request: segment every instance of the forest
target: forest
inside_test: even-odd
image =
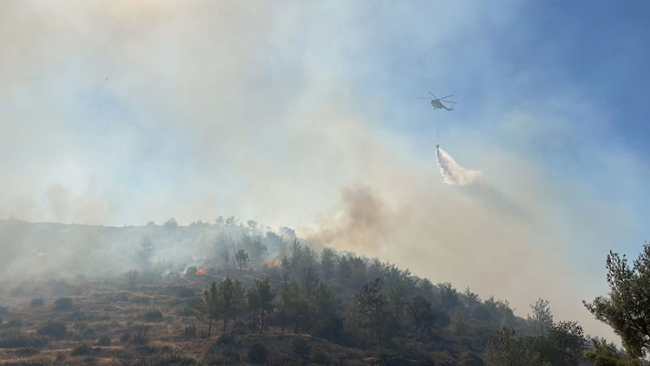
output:
[[[515,315],[507,300],[482,299],[469,288],[460,291],[450,283],[421,278],[391,263],[305,243],[288,227],[275,232],[250,221],[242,225],[232,217],[183,227],[171,220],[163,225],[152,224],[138,228],[112,228],[109,235],[100,227],[48,226],[9,220],[0,223],[4,237],[31,244],[35,252],[48,242],[62,240],[59,250],[70,246],[69,257],[46,255],[65,263],[83,260],[81,256],[116,239],[115,231],[132,231],[121,239],[129,243],[120,257],[96,257],[95,271],[56,275],[52,266],[42,274],[9,277],[7,264],[29,261],[28,250],[6,258],[0,289],[0,358],[6,365],[49,364],[181,365],[431,365],[488,366],[641,365],[649,343],[647,305],[650,251],[649,245],[631,267],[626,258],[611,252],[606,262],[611,294],[584,303],[588,310],[622,336],[624,350],[605,340],[585,335],[578,322],[554,321],[550,302],[541,298],[531,305],[526,319]],[[182,263],[164,257],[165,252],[183,259],[182,249],[195,250],[193,263]],[[86,244],[91,236],[95,244],[75,247],[78,236]],[[109,261],[123,263],[122,270]],[[74,235],[81,229],[86,235]]]

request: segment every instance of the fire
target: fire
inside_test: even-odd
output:
[[[276,258],[266,264],[269,269],[274,268],[281,268],[281,264],[279,260]]]
[[[198,275],[207,275],[207,271],[203,268],[201,268],[197,270],[195,274]]]

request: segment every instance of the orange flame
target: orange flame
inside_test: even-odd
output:
[[[195,274],[198,275],[207,275],[207,271],[203,268],[201,268],[197,270]]]

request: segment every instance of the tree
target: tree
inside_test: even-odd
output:
[[[239,268],[240,272],[244,266],[245,268],[248,261],[249,261],[248,256],[248,255],[243,249],[239,249],[241,250],[238,250],[235,256],[235,260],[237,261]]]
[[[247,289],[249,290],[246,293],[246,300],[248,306],[251,310],[253,318],[253,329],[255,330],[257,326],[257,313],[260,308],[260,297],[256,287]]]
[[[401,283],[397,283],[389,287],[388,292],[388,298],[393,312],[393,316],[398,323],[400,321],[403,310],[405,303],[406,294],[406,290]]]
[[[292,308],[292,304],[293,300],[298,294],[294,284],[290,284],[285,281],[280,288],[280,304],[277,310],[277,318],[281,326],[282,334],[286,333],[285,332],[285,326],[291,321],[290,315]]]
[[[304,255],[303,248],[299,241],[295,237],[291,243],[291,249],[290,247],[291,253],[290,264],[291,268],[294,273],[303,266],[304,260]]]
[[[261,318],[261,323],[260,334],[262,334],[264,330],[265,324],[265,314],[272,311],[274,307],[272,303],[276,295],[275,291],[271,289],[269,279],[268,277],[261,281],[256,279],[256,290],[259,297],[259,307]]]
[[[530,306],[533,311],[532,316],[528,315],[528,321],[539,331],[539,335],[545,335],[553,325],[553,317],[549,305],[549,301],[539,298],[536,303]]]
[[[433,325],[434,321],[432,314],[431,303],[421,295],[417,295],[409,300],[406,305],[406,313],[412,321],[414,325],[414,333],[417,340],[418,332],[419,330],[421,339],[426,331],[427,333]]]
[[[197,300],[194,304],[195,313],[199,319],[202,319],[208,322],[208,333],[207,337],[210,338],[211,334],[212,326],[214,319],[218,317],[220,304],[219,297],[219,292],[217,285],[215,281],[213,281],[210,286],[210,289],[205,291],[203,297]]]
[[[328,281],[334,277],[335,267],[335,263],[336,255],[333,249],[328,248],[324,248],[321,255],[321,262],[320,264],[321,268],[321,272],[325,281]]]
[[[313,267],[306,267],[303,271],[301,281],[304,293],[307,299],[310,299],[313,289],[319,284],[320,280]]]
[[[263,264],[265,255],[267,251],[267,247],[263,244],[259,238],[252,239],[248,236],[243,237],[242,244],[247,251],[250,255],[251,262],[254,267],[258,267]]]
[[[136,286],[139,273],[136,269],[134,269],[127,272],[127,280],[129,288],[134,289]]]
[[[310,316],[310,310],[311,310],[309,301],[303,296],[296,292],[296,296],[292,298],[289,304],[290,305],[288,314],[294,325],[294,334],[298,333],[299,326],[307,322]]]
[[[641,363],[637,360],[631,358],[621,354],[617,349],[615,345],[604,340],[592,339],[592,348],[584,351],[584,356],[588,361],[597,366],[641,366]]]
[[[516,339],[514,330],[503,328],[497,331],[497,337],[491,337],[489,341],[483,358],[486,366],[552,366],[541,361],[538,354],[534,354],[527,349],[524,342],[520,339]]]
[[[220,256],[222,263],[223,261],[224,268],[228,268],[230,261],[230,253],[227,247],[224,246],[219,249],[219,258]]]
[[[236,324],[238,315],[245,306],[246,298],[245,299],[246,290],[243,284],[239,280],[235,280],[233,286],[232,314],[233,320]]]
[[[457,290],[453,287],[451,283],[447,282],[438,285],[440,289],[440,300],[443,307],[447,310],[453,309],[457,306],[458,302],[458,295]]]
[[[477,354],[473,352],[467,351],[460,355],[458,366],[482,366],[485,364],[484,363],[481,357]]]
[[[139,245],[141,250],[138,251],[138,255],[139,261],[143,270],[148,270],[150,265],[150,261],[153,255],[154,249],[154,245],[151,239],[147,234],[140,241]]]
[[[621,256],[611,251],[607,258],[606,267],[608,271],[607,279],[610,289],[609,297],[598,297],[591,303],[582,302],[595,317],[611,326],[622,339],[623,345],[629,354],[634,357],[640,357],[650,352],[650,316],[647,315],[650,308],[650,297],[648,289],[650,288],[650,243],[646,243],[639,257],[630,266],[625,255]]]
[[[172,218],[167,221],[166,221],[164,225],[165,229],[172,231],[176,230],[178,226],[178,225],[177,221],[173,218]]]
[[[223,318],[223,325],[222,334],[226,334],[225,333],[227,326],[228,319],[230,316],[234,316],[233,314],[235,310],[234,302],[235,290],[233,281],[227,276],[225,280],[220,283],[218,291],[220,312]]]
[[[575,322],[561,322],[552,326],[548,331],[546,336],[529,337],[528,342],[530,346],[535,352],[539,354],[541,359],[555,366],[577,366],[583,364],[584,361],[583,354],[586,344],[582,328]]]
[[[371,330],[371,336],[376,340],[378,344],[381,344],[382,338],[385,329],[390,319],[390,312],[388,308],[388,301],[382,289],[382,280],[376,279],[363,286],[361,292],[356,295],[353,303],[354,309],[358,316],[359,320],[362,324]]]

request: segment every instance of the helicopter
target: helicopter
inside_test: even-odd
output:
[[[444,109],[448,111],[453,111],[453,105],[451,108],[447,108],[443,103],[442,105],[443,100],[446,103],[456,104],[456,102],[444,100],[445,99],[450,97],[454,95],[453,94],[441,98],[437,98],[434,94],[429,91],[429,95],[430,94],[435,98],[430,100],[430,104],[435,108],[433,109]],[[428,99],[430,98],[421,97],[421,99]]]

